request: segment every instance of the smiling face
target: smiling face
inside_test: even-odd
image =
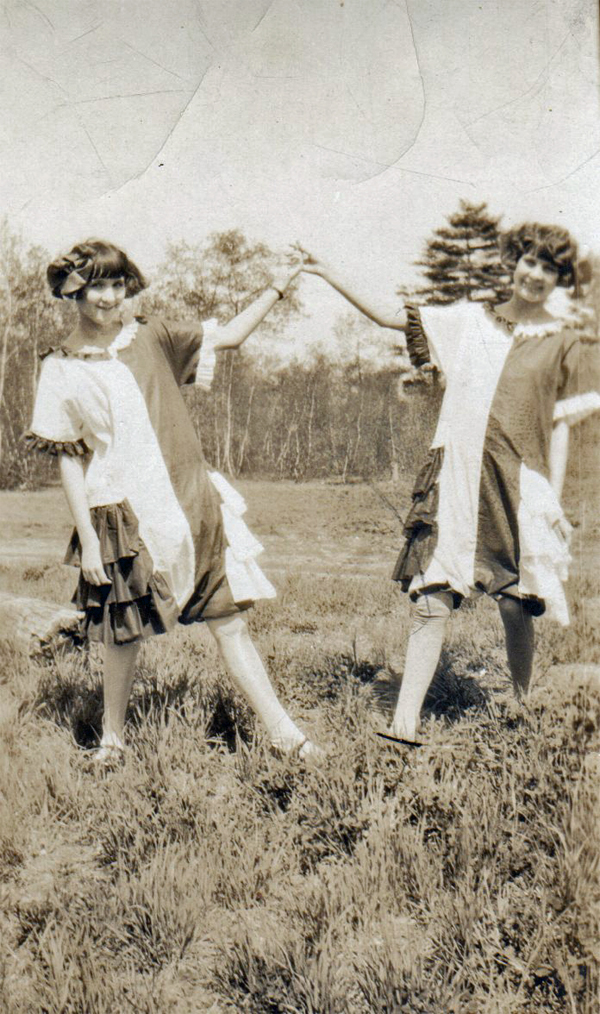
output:
[[[80,315],[86,322],[102,329],[114,324],[119,320],[121,307],[126,295],[126,287],[125,280],[122,276],[115,278],[98,278],[90,282],[76,301]]]
[[[529,304],[543,304],[555,288],[558,280],[558,270],[548,261],[537,256],[533,253],[527,252],[521,256],[516,265],[513,278],[513,296]]]

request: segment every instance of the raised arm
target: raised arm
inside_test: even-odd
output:
[[[303,258],[302,271],[318,275],[326,281],[363,314],[380,326],[396,330],[404,330],[407,322],[406,312],[399,296],[393,302],[375,299],[371,296],[359,292],[358,286],[345,280],[329,265],[314,256],[297,244],[296,248]]]
[[[290,265],[276,273],[270,286],[244,310],[225,325],[219,326],[215,333],[214,350],[234,349],[240,347],[243,343],[262,321],[277,302],[283,298],[286,288],[297,275],[301,269],[301,264]]]
[[[92,525],[84,487],[84,475],[82,458],[62,453],[59,458],[59,464],[62,483],[65,494],[81,543],[81,568],[83,576],[92,584],[98,585],[111,583],[104,570],[101,558],[99,539]]]

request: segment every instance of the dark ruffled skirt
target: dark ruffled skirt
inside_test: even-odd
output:
[[[140,536],[137,517],[126,499],[121,503],[91,508],[91,520],[99,539],[102,562],[111,583],[99,586],[92,585],[81,575],[72,600],[80,611],[84,611],[83,632],[89,639],[111,644],[127,644],[173,629],[178,620],[179,610],[166,581],[160,575],[153,572],[153,563],[149,553]],[[78,535],[75,529],[64,562],[79,567],[81,560],[81,548]]]
[[[416,575],[424,572],[431,561],[437,541],[437,516],[439,497],[439,487],[438,482],[443,460],[443,448],[435,448],[430,451],[425,464],[416,478],[412,496],[412,505],[406,520],[403,531],[405,542],[393,571],[392,579],[400,583],[404,592],[408,591],[411,581]]]

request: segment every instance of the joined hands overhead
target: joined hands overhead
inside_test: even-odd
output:
[[[322,260],[303,247],[297,240],[295,243],[291,244],[288,257],[295,259],[300,265],[299,270],[309,273],[320,275],[327,275],[329,270],[328,265]]]

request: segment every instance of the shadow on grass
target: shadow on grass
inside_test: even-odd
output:
[[[38,714],[62,727],[68,729],[77,745],[85,749],[90,749],[97,746],[101,737],[103,702],[102,689],[100,683],[91,670],[89,653],[84,650],[73,656],[65,656],[61,653],[56,653],[48,661],[48,666],[38,685],[34,705]]]
[[[194,728],[201,728],[207,740],[234,752],[238,738],[250,742],[251,728],[246,707],[227,685],[216,681],[206,683],[187,673],[180,674],[170,681],[160,680],[153,674],[142,670],[136,679],[127,713],[127,724],[134,729],[149,725],[167,725],[174,717]],[[91,749],[98,745],[102,732],[103,698],[101,674],[94,672],[87,652],[82,652],[74,665],[72,657],[67,665],[55,658],[39,684],[34,704],[38,713],[62,727],[68,728],[79,747]]]
[[[433,681],[427,694],[424,706],[424,713],[444,717],[450,722],[459,721],[469,710],[487,708],[491,695],[489,686],[482,681],[482,676],[472,663],[467,662],[452,650],[444,649]],[[318,698],[335,700],[348,682],[356,681],[370,689],[377,710],[391,718],[401,683],[401,675],[390,668],[345,654],[327,659],[327,665],[318,671],[310,673],[310,680]]]
[[[471,672],[457,661],[450,652],[443,651],[436,673],[427,693],[423,708],[423,716],[432,715],[445,718],[450,723],[459,722],[466,713],[478,709],[486,709],[491,696],[489,689],[480,682],[479,673]],[[371,686],[378,709],[391,719],[401,684],[401,675],[389,670],[379,670]]]
[[[175,716],[189,726],[196,729],[201,728],[209,745],[225,746],[229,752],[235,752],[237,741],[241,738],[245,743],[251,740],[251,731],[244,706],[240,699],[230,688],[227,682],[199,679],[195,673],[183,673],[169,682],[159,681],[150,674],[141,673],[134,689],[134,693],[128,713],[128,719],[133,727],[140,727],[147,724],[167,723]]]
[[[149,726],[168,725],[174,718],[203,733],[209,744],[235,752],[240,739],[247,743],[251,742],[254,722],[249,707],[227,682],[219,678],[199,679],[195,672],[185,670],[165,679],[156,672],[142,667],[135,682],[127,717],[128,723],[134,730]],[[34,705],[40,714],[68,729],[76,743],[83,748],[95,748],[101,737],[103,705],[102,683],[97,662],[86,650],[68,658],[57,655],[51,662],[38,687]],[[287,684],[286,703],[312,708],[335,701],[353,685],[369,688],[375,709],[388,718],[392,715],[401,679],[397,673],[367,659],[360,659],[352,653],[325,657],[316,669],[297,671]],[[460,654],[451,648],[443,651],[437,673],[426,697],[424,713],[443,717],[450,723],[458,721],[469,711],[488,708],[490,698],[489,677],[483,684],[480,672]]]

